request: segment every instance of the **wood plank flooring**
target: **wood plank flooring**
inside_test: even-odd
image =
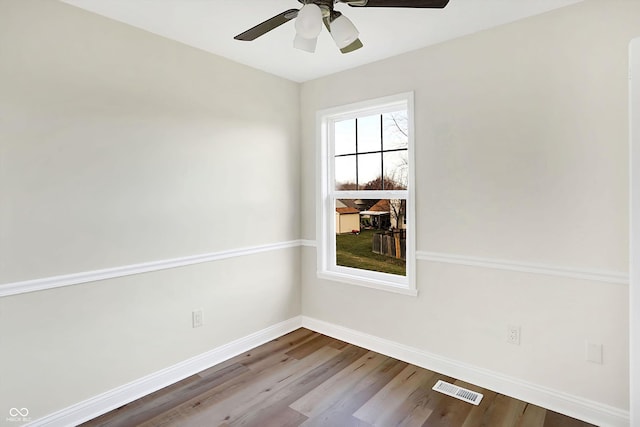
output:
[[[82,426],[170,426],[193,427],[218,426],[295,427],[397,427],[588,427],[588,424],[488,390],[301,328],[293,332],[88,422]],[[432,387],[439,379],[482,393],[484,397],[480,405],[476,406],[433,391]]]

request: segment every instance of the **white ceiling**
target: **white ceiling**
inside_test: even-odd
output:
[[[67,3],[125,23],[297,82],[302,82],[427,46],[579,2],[583,0],[451,0],[445,9],[354,8],[341,4],[335,7],[351,19],[359,30],[364,48],[345,55],[341,54],[325,30],[319,38],[316,53],[312,54],[292,48],[295,31],[292,21],[251,42],[235,41],[234,36],[283,11],[301,6],[296,0],[61,0]]]

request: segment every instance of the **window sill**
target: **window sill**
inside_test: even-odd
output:
[[[317,274],[318,278],[328,280],[359,286],[410,296],[417,297],[418,293],[417,289],[412,289],[405,285],[391,283],[380,280],[369,278],[359,277],[349,274],[331,271],[319,271]]]

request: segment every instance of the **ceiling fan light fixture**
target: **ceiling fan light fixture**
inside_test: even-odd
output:
[[[348,18],[341,14],[330,22],[330,32],[338,48],[342,49],[348,46],[358,39],[359,33],[354,24]]]
[[[322,30],[323,23],[322,22],[323,17],[321,8],[317,5],[313,3],[306,3],[300,10],[295,21],[295,26],[297,35],[306,39],[316,39]]]
[[[294,42],[294,47],[301,50],[311,53],[315,52],[317,41],[317,37],[309,39],[305,38],[298,34],[295,35]]]

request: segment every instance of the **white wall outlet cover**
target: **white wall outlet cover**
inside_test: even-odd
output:
[[[592,343],[588,341],[586,343],[586,359],[587,361],[599,364],[603,364],[603,344]]]
[[[521,327],[518,325],[510,325],[508,326],[507,335],[507,342],[511,344],[520,345],[520,341]]]
[[[197,310],[193,310],[192,313],[192,327],[195,328],[203,326],[203,312],[202,308]]]

